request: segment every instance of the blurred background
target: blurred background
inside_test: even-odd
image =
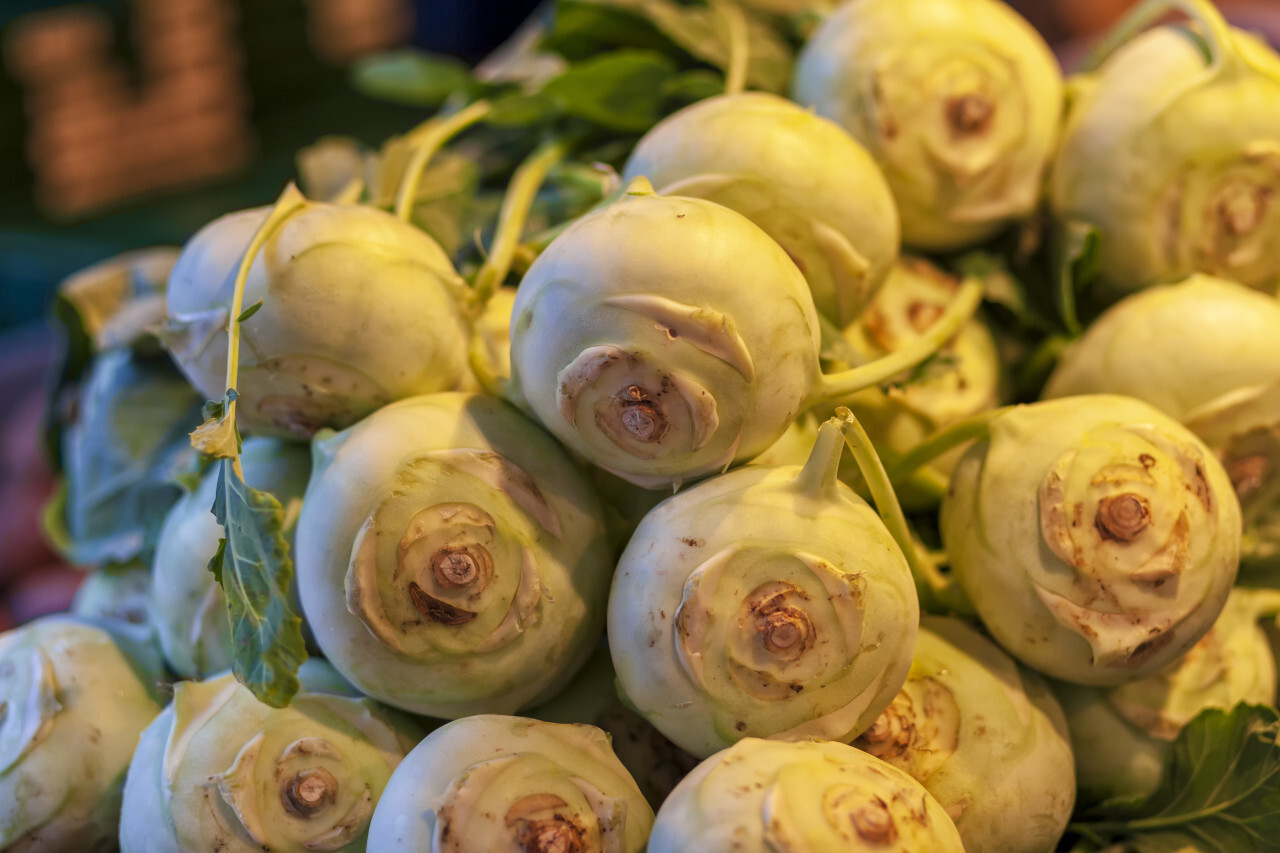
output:
[[[79,0],[0,0],[0,402],[0,629],[67,605],[82,573],[59,563],[43,542],[37,518],[53,485],[38,440],[48,381],[60,345],[46,317],[58,282],[78,269],[128,250],[163,244],[179,245],[198,228],[225,212],[270,202],[293,175],[296,150],[332,133],[374,144],[423,120],[426,111],[374,101],[357,93],[348,82],[349,67],[362,57],[407,45],[447,53],[475,63],[502,42],[536,6],[539,0]],[[1088,42],[1133,4],[1134,0],[1009,0],[1057,49],[1067,68]],[[1220,5],[1234,23],[1280,39],[1280,0],[1221,0]]]

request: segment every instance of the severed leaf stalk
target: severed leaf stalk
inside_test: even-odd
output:
[[[221,460],[213,512],[224,534],[208,566],[224,589],[233,640],[233,669],[236,676],[259,700],[274,707],[285,707],[299,688],[297,669],[307,657],[300,618],[290,605],[293,567],[284,533],[285,513],[276,497],[246,485],[240,460],[241,440],[235,419],[241,324],[252,317],[260,303],[243,309],[243,297],[250,267],[263,246],[287,218],[307,202],[292,183],[288,185],[248,245],[237,272],[229,314],[226,395],[222,401],[207,404],[207,420],[191,433],[191,443],[198,452]]]
[[[491,105],[484,101],[478,101],[450,116],[431,120],[422,130],[416,146],[413,151],[397,191],[394,212],[399,219],[407,222],[411,218],[419,184],[426,167],[432,157],[449,139],[485,117],[491,110]]]
[[[712,4],[717,16],[725,27],[729,58],[726,69],[725,95],[734,95],[743,92],[746,87],[750,50],[749,30],[746,19],[737,0],[712,0]]]

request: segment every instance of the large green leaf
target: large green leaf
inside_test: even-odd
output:
[[[360,91],[372,97],[393,102],[428,107],[440,106],[455,91],[469,92],[476,84],[465,62],[452,57],[406,49],[372,56],[359,60],[352,70],[352,84]]]
[[[614,131],[641,133],[653,125],[661,115],[664,85],[675,72],[675,63],[667,57],[653,51],[637,50],[620,50],[578,64],[545,84],[542,94],[558,103],[565,114],[586,120]]]
[[[269,493],[251,488],[234,472],[232,460],[222,459],[220,464],[215,502],[212,509],[225,534],[209,566],[222,587],[226,599],[232,632],[233,669],[238,680],[249,688],[260,701],[277,708],[287,705],[299,688],[298,669],[307,656],[300,617],[290,604],[294,570],[284,529],[285,513],[281,503]]]
[[[1233,853],[1280,850],[1280,715],[1274,707],[1240,704],[1230,711],[1210,708],[1200,713],[1182,730],[1172,747],[1170,762],[1159,787],[1150,797],[1135,803],[1105,803],[1068,827],[1077,834],[1100,844],[1119,844],[1138,853],[1175,853],[1190,850],[1206,853]]]

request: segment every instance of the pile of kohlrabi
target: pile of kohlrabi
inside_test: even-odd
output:
[[[441,57],[402,52],[362,62],[353,80],[370,95],[432,108],[422,124],[377,146],[331,137],[300,153],[297,179],[274,202],[214,219],[179,249],[134,254],[80,273],[58,295],[69,348],[48,424],[64,487],[44,513],[50,538],[91,574],[73,614],[45,618],[0,635],[0,848],[13,851],[442,851],[490,853],[821,851],[1009,853],[1280,850],[1280,714],[1277,710],[1280,581],[1280,56],[1204,0],[1146,0],[1066,78],[1038,33],[1000,0],[561,1],[540,11],[522,37],[473,70]]]

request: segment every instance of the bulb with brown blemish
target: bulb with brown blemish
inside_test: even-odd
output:
[[[888,763],[843,743],[818,741],[784,742],[747,738],[705,760],[678,785],[659,810],[648,846],[649,853],[677,853],[730,850],[746,853],[847,851],[851,853],[960,853],[965,850],[958,831],[942,806],[911,776]]]
[[[368,849],[386,853],[480,853],[637,853],[644,849],[654,815],[636,784],[611,749],[608,734],[593,726],[558,724],[502,715],[477,715],[449,723],[429,735],[406,758],[391,779],[370,824]]]
[[[1280,223],[1280,57],[1262,38],[1229,26],[1210,0],[1154,0],[1140,5],[1104,39],[1096,61],[1068,81],[1069,107],[1049,186],[1052,214],[1060,220],[1082,222],[1099,230],[1097,292],[1108,301],[1153,284],[1177,281],[1197,271],[1222,276],[1272,294],[1280,283],[1280,254],[1274,250]],[[1176,11],[1178,18],[1148,32],[1141,31]]]
[[[801,411],[847,396],[922,362],[953,336],[977,307],[981,287],[974,281],[963,283],[954,301],[916,341],[888,357],[835,373],[823,373],[819,350],[821,331],[813,296],[801,270],[765,230],[731,208],[702,198],[657,195],[645,178],[635,178],[624,198],[581,217],[556,237],[530,267],[517,292],[511,329],[511,377],[505,395],[533,413],[562,443],[597,466],[642,488],[669,489],[748,461],[778,440]]]
[[[1031,215],[1038,203],[1042,175],[1053,151],[1062,108],[1063,82],[1055,58],[1039,34],[1006,4],[989,0],[858,0],[844,4],[820,24],[799,55],[792,83],[792,99],[841,124],[870,151],[884,171],[900,211],[903,244],[927,251],[956,250],[989,237],[1013,220]]]
[[[122,807],[120,842],[123,853],[208,853],[256,853],[265,849],[282,853],[363,853],[372,812],[393,771],[420,734],[418,727],[388,712],[369,699],[302,691],[287,708],[275,709],[260,702],[228,673],[210,680],[179,682],[172,703],[143,733],[129,768]]]
[[[1067,682],[1102,685],[1123,683],[1157,672],[1195,644],[1219,615],[1236,574],[1241,544],[1241,511],[1230,478],[1208,447],[1189,430],[1144,402],[1119,396],[1087,395],[1010,408],[990,421],[986,438],[977,442],[957,464],[941,509],[941,529],[954,574],[990,632],[1006,650],[1035,669]]]
[[[650,723],[684,750],[703,758],[746,737],[852,739],[877,718],[905,680],[918,622],[918,599],[906,559],[875,510],[836,478],[845,442],[840,422],[834,418],[820,428],[806,465],[750,466],[705,481],[664,501],[643,519],[619,561],[609,602],[609,643],[621,692]]]
[[[491,712],[512,712],[554,694],[586,658],[601,631],[612,558],[599,499],[578,469],[543,430],[501,400],[453,392],[414,398],[387,406],[344,432],[319,436],[312,447],[316,458],[296,530],[299,598],[321,648],[337,669],[363,692],[397,707],[444,718]]]
[[[910,675],[892,705],[852,744],[900,769],[922,784],[952,818],[968,853],[1050,853],[1065,830],[1075,799],[1074,761],[1064,715],[1044,679],[1017,664],[995,644],[955,617],[924,617],[921,623]]]
[[[1280,565],[1280,301],[1229,280],[1198,273],[1177,284],[1152,286],[1127,297],[1109,308],[1064,353],[1043,391],[1047,399],[1090,393],[1119,393],[1142,399],[1183,422],[1208,445],[1227,470],[1242,506],[1245,527],[1241,573]]]

